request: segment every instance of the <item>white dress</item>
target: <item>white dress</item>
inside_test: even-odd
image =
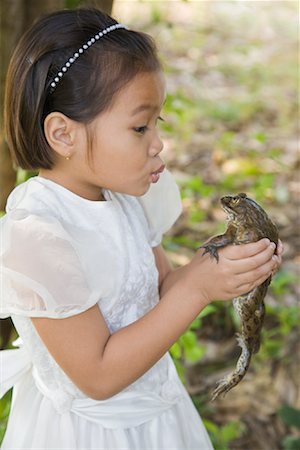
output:
[[[32,324],[30,317],[66,318],[84,311],[97,303],[112,333],[137,320],[154,307],[159,300],[158,287],[158,275],[151,246],[159,245],[163,232],[170,228],[181,212],[181,204],[177,186],[169,172],[165,171],[158,183],[152,186],[145,196],[139,198],[105,191],[105,201],[90,201],[80,197],[56,183],[38,176],[32,178],[14,189],[8,200],[6,214],[1,220],[1,289],[0,318],[11,316],[19,336],[15,346],[20,348],[0,352],[1,375],[0,398],[13,386],[12,406],[2,449],[71,450],[75,449],[102,450],[184,449],[212,450],[211,442],[200,418],[178,376],[169,354],[165,354],[148,372],[121,392],[105,401],[93,400],[80,391],[51,356]]]

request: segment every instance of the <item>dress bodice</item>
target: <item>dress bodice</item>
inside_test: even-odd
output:
[[[156,211],[147,209],[147,198],[142,200],[128,195],[105,192],[106,202],[94,202],[81,198],[53,182],[37,176],[27,182],[26,187],[17,188],[17,196],[11,198],[8,203],[7,222],[7,247],[3,253],[8,272],[13,274],[8,282],[17,298],[16,303],[11,305],[12,319],[42,383],[50,389],[51,393],[57,393],[57,401],[64,403],[71,397],[80,397],[84,396],[54,360],[41,340],[31,321],[29,316],[67,317],[82,311],[97,303],[111,333],[115,332],[142,317],[159,302],[158,274],[152,249],[153,236],[165,230],[152,230]],[[18,249],[28,241],[38,254],[38,243],[46,243],[44,252],[51,255],[51,261],[44,269],[48,271],[48,279],[43,274],[33,280],[37,268],[28,268],[20,274],[20,262],[17,268],[11,261],[15,259],[4,255],[10,255],[9,247],[13,240]],[[157,364],[127,389],[142,389],[153,391],[161,389],[168,377],[168,358],[166,354]],[[57,291],[60,285],[54,290],[52,281],[61,278],[64,269],[71,284],[73,279],[78,290],[71,293],[66,286],[64,298],[58,299]],[[18,299],[24,284],[26,290],[34,291],[35,299],[33,305],[22,305]],[[82,306],[81,294],[86,291],[90,292],[89,300]],[[180,210],[178,204],[174,203],[172,222]],[[22,239],[18,245],[18,230],[21,230]],[[85,285],[81,288],[81,271],[83,275]],[[43,288],[46,288],[45,299],[49,293],[48,301],[43,298]],[[75,263],[76,256],[77,271],[72,272]],[[39,242],[32,242],[38,234]],[[56,242],[59,249],[56,255],[55,248]],[[37,256],[37,265],[42,265]],[[73,253],[68,253],[69,245]],[[64,265],[65,260],[68,264],[68,269]],[[25,229],[26,240],[23,235]]]

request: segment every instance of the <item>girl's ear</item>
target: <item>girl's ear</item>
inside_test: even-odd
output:
[[[44,122],[44,130],[45,136],[49,145],[59,156],[65,157],[71,157],[75,150],[74,142],[78,124],[63,114],[59,112],[51,112],[46,118]]]

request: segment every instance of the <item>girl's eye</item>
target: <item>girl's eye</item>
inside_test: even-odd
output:
[[[145,126],[137,127],[134,128],[134,131],[137,133],[141,134],[145,134],[145,133],[149,128],[146,124]],[[163,118],[159,116],[157,119],[157,120],[164,121],[164,119]]]
[[[144,134],[148,129],[148,127],[146,126],[140,126],[142,127],[138,127],[134,128],[134,131],[140,134]]]

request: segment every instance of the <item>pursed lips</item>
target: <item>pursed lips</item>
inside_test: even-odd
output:
[[[151,173],[151,174],[155,174],[156,175],[162,173],[165,168],[165,166],[163,163],[158,169],[152,172]]]

